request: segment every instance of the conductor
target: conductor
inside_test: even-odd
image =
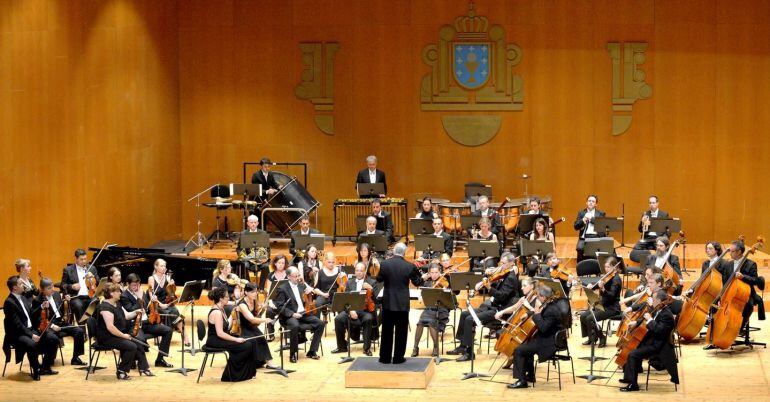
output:
[[[377,276],[377,281],[383,284],[382,313],[382,329],[380,355],[379,362],[386,364],[400,364],[406,361],[404,357],[406,349],[410,303],[409,290],[409,281],[416,286],[422,285],[428,274],[421,276],[419,270],[411,263],[403,259],[408,246],[400,242],[395,245],[393,250],[394,256],[381,264],[381,268]],[[395,347],[394,344],[394,331],[395,333]]]

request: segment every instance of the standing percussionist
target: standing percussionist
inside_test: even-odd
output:
[[[76,319],[80,319],[84,313],[92,297],[89,294],[89,290],[86,283],[86,276],[93,276],[94,283],[98,283],[99,279],[97,274],[96,267],[87,267],[87,254],[85,250],[81,249],[77,249],[74,254],[75,258],[75,263],[66,267],[63,272],[61,283],[61,287],[66,295],[70,295],[71,299],[70,303]]]
[[[247,269],[255,273],[258,278],[258,285],[260,290],[264,289],[265,282],[269,274],[268,261],[270,257],[270,250],[269,243],[264,250],[255,249],[253,244],[242,244],[243,235],[249,233],[267,233],[258,227],[259,223],[259,218],[255,215],[249,215],[247,219],[247,229],[241,232],[236,250],[239,259]],[[258,255],[257,251],[264,255]]]
[[[280,188],[280,187],[276,180],[274,175],[270,170],[270,168],[273,164],[269,158],[263,157],[259,163],[261,167],[259,171],[254,173],[251,180],[252,184],[260,184],[262,188],[261,189],[260,199],[264,199],[276,193]]]
[[[651,195],[648,200],[649,204],[649,209],[643,213],[638,226],[638,231],[642,233],[642,237],[634,246],[630,256],[631,260],[638,263],[641,262],[642,255],[646,255],[648,250],[655,250],[656,246],[656,239],[662,235],[666,235],[666,233],[658,233],[649,230],[651,220],[656,219],[663,219],[669,217],[668,213],[659,209],[659,198],[655,195]]]
[[[428,274],[421,276],[419,271],[415,266],[404,259],[407,246],[402,243],[397,243],[393,249],[394,256],[382,262],[377,281],[384,285],[382,304],[382,324],[381,345],[379,362],[386,364],[399,364],[405,362],[404,355],[406,350],[407,334],[409,322],[410,299],[409,292],[409,282],[416,286],[421,286]]]
[[[598,231],[594,225],[596,217],[601,217],[605,216],[605,212],[597,209],[598,199],[596,195],[590,194],[586,200],[586,208],[579,211],[573,226],[579,233],[579,239],[576,246],[577,256],[577,263],[585,259],[584,253],[585,243],[585,239],[590,238],[595,238],[604,236],[604,232]]]
[[[387,193],[387,186],[385,173],[377,168],[377,156],[371,155],[366,158],[367,168],[358,172],[356,183],[383,183],[384,191],[383,189],[383,194],[366,194],[360,196],[363,198],[374,198],[385,197]]]

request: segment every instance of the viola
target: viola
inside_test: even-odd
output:
[[[132,332],[132,336],[137,337],[139,333],[141,326],[142,315],[144,310],[143,301],[142,299],[138,299],[141,311],[137,313],[136,317],[135,318],[133,327]]]
[[[50,324],[50,322],[48,318],[48,308],[41,308],[40,319],[40,323],[38,329],[41,335],[49,328]]]
[[[72,323],[73,317],[69,298],[68,300],[68,296],[65,296],[62,302],[62,307],[61,311],[62,320],[65,325],[71,325]]]
[[[371,313],[374,313],[376,308],[374,297],[372,289],[366,289],[365,301],[364,310]]]
[[[309,315],[313,315],[315,314],[317,309],[316,308],[313,294],[312,292],[310,293],[305,293],[303,296],[305,314]]]
[[[159,300],[154,300],[149,303],[149,307],[148,322],[151,324],[160,324]]]
[[[171,304],[177,300],[175,295],[176,289],[176,283],[171,281],[171,276],[173,272],[169,271],[167,278],[165,290],[166,290],[166,298],[164,302],[166,304]]]
[[[348,282],[348,276],[345,274],[342,274],[338,275],[335,281],[337,286],[337,291],[340,292],[344,293]]]
[[[238,306],[241,301],[238,301],[235,308],[231,311],[229,318],[230,325],[229,330],[230,334],[240,337],[242,333],[241,323],[240,320],[240,316],[238,312]]]
[[[557,266],[556,268],[551,270],[550,275],[553,279],[557,279],[563,281],[567,281],[569,280],[570,272]]]
[[[90,271],[85,274],[85,278],[84,278],[88,292],[88,297],[93,298],[95,294],[95,292],[97,288],[97,283],[95,275],[91,272]]]

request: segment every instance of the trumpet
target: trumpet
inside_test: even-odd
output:
[[[646,211],[642,216],[642,227],[641,240],[644,240],[646,234],[649,230],[651,219],[650,221],[650,216]]]

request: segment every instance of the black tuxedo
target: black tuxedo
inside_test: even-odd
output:
[[[576,247],[577,255],[577,263],[587,258],[584,255],[585,241],[586,237],[591,238],[602,237],[606,235],[603,230],[604,228],[598,228],[594,226],[595,234],[586,235],[587,226],[583,219],[589,210],[585,208],[578,212],[576,219],[573,224],[573,228],[578,231],[579,237]],[[595,217],[602,217],[607,216],[605,212],[595,208],[594,213],[594,217],[590,221],[591,224],[595,224]]]
[[[377,228],[385,232],[387,238],[389,243],[393,243],[395,241],[393,231],[394,231],[394,227],[391,214],[389,212],[382,210],[379,215],[374,215],[377,219]]]
[[[289,247],[290,253],[290,254],[294,255],[296,254],[295,243],[295,238],[296,236],[300,236],[302,235],[301,230],[291,231],[290,249]],[[320,232],[314,228],[310,228],[308,234],[306,235],[319,234],[320,234]],[[318,240],[323,241],[323,238]],[[321,245],[317,245],[315,246],[319,246]]]
[[[382,262],[380,270],[377,277],[377,281],[382,283],[384,288],[382,302],[382,330],[380,356],[380,363],[403,363],[406,347],[410,305],[409,288],[410,281],[414,286],[421,286],[424,282],[419,271],[413,264],[408,262],[401,256],[395,256]]]
[[[136,337],[144,341],[156,336],[161,338],[159,345],[159,350],[168,354],[173,333],[173,329],[170,327],[161,323],[157,324],[150,324],[148,320],[144,319],[141,324],[139,333]],[[120,297],[119,305],[128,312],[142,309],[144,315],[148,315],[149,299],[149,294],[143,291],[142,302],[140,303],[136,296],[127,289],[123,291]],[[129,327],[125,329],[125,332],[130,332],[133,330],[134,320],[129,320],[127,323]],[[163,357],[159,354],[157,358],[160,361]]]
[[[371,346],[371,341],[372,329],[376,324],[376,318],[375,313],[369,312],[362,310],[356,310],[358,318],[354,320],[350,320],[351,332],[353,332],[353,328],[361,327],[364,344],[364,350],[369,350]],[[347,348],[346,339],[346,334],[349,317],[348,313],[343,311],[337,314],[334,320],[335,331],[338,349],[343,349]],[[348,281],[346,289],[346,293],[358,293],[362,290],[356,290],[356,277],[352,277]],[[373,279],[368,277],[363,280],[373,287],[373,296],[377,296],[378,290],[377,282]]]
[[[64,323],[61,316],[62,312],[62,298],[60,292],[53,292],[52,297],[60,317],[55,317],[53,309],[50,305],[46,311],[48,319],[54,324],[60,327],[66,327],[57,332],[50,330],[47,332],[51,332],[59,338],[69,336],[73,338],[73,358],[78,357],[84,354],[85,334],[83,327],[77,326],[70,327]],[[38,328],[41,319],[42,305],[47,299],[41,293],[38,297],[34,299],[32,303],[34,312],[33,325]]]
[[[665,219],[669,218],[669,216],[667,212],[660,210],[659,209],[656,218],[651,218],[652,220],[657,219]],[[643,225],[641,219],[640,220],[638,224],[638,232],[642,233],[643,231]],[[643,215],[651,216],[651,210],[646,210]],[[651,237],[653,238],[659,236],[664,235],[663,233],[657,233],[656,236]]]
[[[324,323],[316,316],[305,313],[299,318],[292,317],[300,308],[293,293],[290,283],[286,283],[277,290],[277,295],[274,301],[275,306],[280,313],[279,319],[283,327],[290,331],[290,354],[295,357],[298,353],[299,331],[311,330],[313,334],[310,347],[307,353],[316,353],[320,344],[324,328]],[[306,286],[303,282],[297,285],[300,296],[304,295]]]
[[[72,297],[70,302],[72,311],[76,319],[79,319],[83,314],[88,306],[91,298],[87,296],[77,296],[78,292],[72,288],[72,285],[80,283],[79,282],[76,265],[71,264],[64,269],[60,286],[64,293],[69,295]],[[92,266],[85,272],[92,272],[98,284],[99,278],[97,272],[96,267]]]
[[[358,172],[356,183],[371,183],[368,167]],[[387,194],[387,184],[385,175],[383,171],[376,169],[375,172],[375,183],[383,183],[384,189],[384,193]],[[379,198],[379,193],[374,195],[364,195],[360,197],[364,198]]]
[[[671,334],[676,324],[674,316],[669,307],[665,307],[654,315],[654,319],[646,324],[648,331],[637,348],[629,353],[627,361],[623,368],[624,372],[624,378],[633,385],[637,385],[637,379],[638,373],[642,371],[642,361],[647,358],[660,354],[663,349],[669,344],[671,338]]]
[[[4,325],[5,337],[3,343],[3,349],[8,361],[10,354],[10,346],[13,345],[16,350],[16,361],[20,362],[26,353],[33,373],[39,372],[41,364],[37,361],[40,354],[44,355],[42,363],[42,368],[50,368],[54,362],[59,342],[57,337],[48,331],[36,342],[32,339],[33,335],[37,335],[37,330],[33,326],[29,326],[24,311],[28,314],[32,325],[34,325],[32,303],[21,295],[21,303],[13,294],[9,294],[4,303],[3,309],[4,313]]]
[[[260,184],[262,188],[262,195],[261,193],[260,198],[264,197],[267,190],[270,189],[279,189],[279,186],[272,171],[268,171],[267,180],[261,170],[261,169],[252,175],[251,183],[256,184]]]
[[[530,340],[519,346],[514,353],[514,363],[513,376],[522,381],[526,381],[526,376],[534,376],[534,355],[537,354],[539,361],[545,361],[551,358],[556,352],[556,344],[555,337],[558,331],[562,329],[564,321],[560,307],[556,303],[552,302],[545,305],[540,314],[530,315],[537,328],[537,330]]]
[[[742,314],[744,318],[744,326],[754,309],[754,300],[756,297],[756,291],[755,287],[759,282],[757,265],[754,261],[746,259],[744,263],[740,266],[740,271],[743,276],[741,280],[750,286],[751,294],[745,306]],[[734,265],[732,261],[730,262],[724,262],[722,266],[722,276],[723,286],[727,284],[729,278],[733,276],[734,272]]]

